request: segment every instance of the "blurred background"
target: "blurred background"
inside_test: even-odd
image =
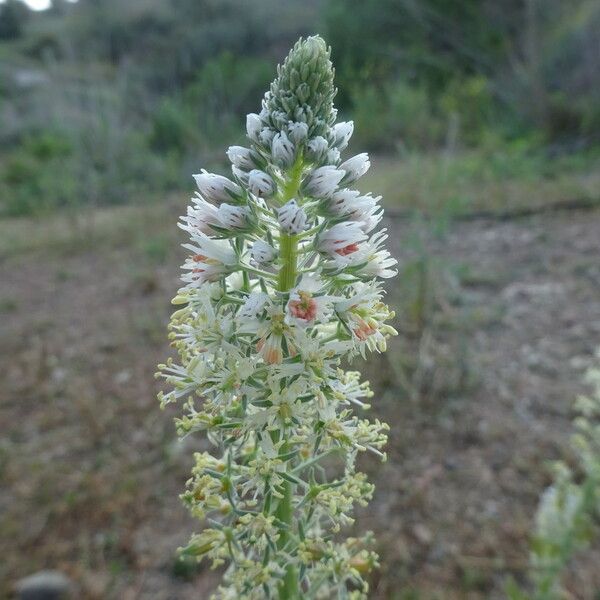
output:
[[[220,577],[205,566],[176,561],[175,551],[197,527],[177,500],[203,439],[177,442],[171,419],[179,409],[159,410],[153,373],[168,354],[166,328],[183,256],[176,222],[193,190],[192,174],[203,168],[225,171],[227,145],[243,142],[245,114],[256,110],[277,66],[298,36],[320,32],[333,47],[340,115],[355,122],[352,150],[371,152],[373,168],[360,187],[383,195],[393,252],[400,262],[400,276],[387,287],[400,333],[384,356],[358,366],[371,378],[376,392],[373,413],[393,425],[386,465],[364,459],[362,465],[378,487],[370,509],[358,511],[357,530],[375,530],[383,567],[372,579],[374,599],[501,598],[508,575],[521,582],[527,570],[528,538],[539,495],[550,480],[547,460],[569,457],[571,406],[600,335],[600,4],[594,0],[100,0],[0,1],[0,373],[0,597],[9,596],[20,579],[45,569],[59,570],[74,584],[79,598],[205,599]],[[566,582],[573,598],[594,599],[600,586],[599,554],[582,555]]]

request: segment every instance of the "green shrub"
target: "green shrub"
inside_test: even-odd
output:
[[[189,126],[193,121],[193,117],[189,108],[180,102],[172,98],[168,98],[161,103],[152,119],[151,130],[149,141],[152,148],[160,152],[174,151],[181,154],[188,148],[195,139],[195,128]]]
[[[12,216],[20,216],[37,213],[76,202],[77,182],[74,171],[72,158],[64,154],[52,155],[53,149],[45,144],[48,140],[34,140],[27,143],[10,154],[0,174],[0,182],[2,202],[0,212]]]
[[[26,4],[17,0],[7,0],[4,4],[0,5],[0,40],[9,40],[16,39],[22,36],[24,31],[24,26],[30,15]]]
[[[399,147],[427,148],[438,144],[444,137],[445,125],[435,113],[426,91],[423,87],[412,85],[399,81],[379,89],[371,87],[362,87],[352,92],[352,114],[360,144],[371,150],[393,150]]]
[[[490,88],[490,83],[486,77],[479,75],[470,77],[453,79],[440,96],[439,101],[440,110],[447,121],[455,116],[458,120],[458,135],[460,141],[469,145],[474,145],[481,141],[482,137],[489,128],[498,126],[495,120],[497,114],[495,103]]]
[[[251,111],[269,80],[271,69],[270,62],[258,59],[237,57],[230,53],[226,52],[213,59],[208,60],[198,72],[192,84],[188,85],[181,96],[167,97],[161,102],[152,116],[148,141],[151,148],[167,158],[172,154],[180,159],[188,157],[197,157],[199,153],[209,154],[215,145],[237,140],[239,127],[246,113]]]
[[[240,57],[226,52],[206,62],[198,74],[195,81],[185,90],[185,102],[196,114],[197,126],[205,144],[214,144],[235,139],[240,125],[247,113],[255,109],[257,98],[261,97],[264,89],[268,86],[272,69],[271,62],[261,59]]]
[[[11,215],[22,215],[37,212],[46,208],[68,203],[73,190],[69,166],[72,146],[67,136],[59,132],[48,130],[26,136],[21,143],[6,159],[4,168],[0,172],[0,184],[3,190],[3,202],[2,211]]]
[[[170,152],[157,154],[148,147],[144,133],[125,131],[115,139],[114,133],[103,127],[96,127],[78,136],[54,131],[43,131],[27,137],[7,155],[0,171],[0,214],[19,216],[42,213],[63,207],[76,207],[91,203],[100,205],[121,204],[148,191],[164,190],[176,185],[180,175],[180,157]]]
[[[48,161],[53,159],[67,156],[72,153],[72,144],[69,138],[63,133],[52,131],[42,131],[39,134],[27,137],[23,144],[23,150],[39,161]]]

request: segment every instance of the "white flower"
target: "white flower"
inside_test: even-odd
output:
[[[303,122],[289,122],[288,125],[288,135],[290,139],[294,144],[298,144],[302,142],[307,138],[308,132],[308,125]]]
[[[248,186],[251,193],[260,197],[269,197],[273,195],[275,191],[275,184],[272,178],[266,173],[258,169],[254,169],[249,173],[248,180]]]
[[[331,302],[329,297],[324,295],[316,295],[322,288],[322,282],[315,276],[307,275],[303,276],[298,286],[292,289],[286,307],[286,323],[302,327],[306,327],[313,324],[318,321],[323,322],[330,311],[329,309]]]
[[[217,203],[235,198],[239,198],[242,194],[242,189],[235,183],[223,176],[215,174],[202,170],[202,173],[193,175],[200,192],[204,198],[213,202]]]
[[[192,244],[184,244],[183,247],[191,251],[193,255],[185,261],[183,268],[191,272],[186,274],[181,278],[185,281],[191,283],[202,283],[206,281],[215,281],[228,274],[233,271],[238,262],[237,257],[229,242],[225,240],[213,240],[202,233],[192,234]]]
[[[253,159],[252,151],[250,149],[240,146],[230,146],[227,151],[227,155],[232,164],[239,169],[249,170],[255,167],[255,163]]]
[[[358,271],[359,276],[370,278],[377,277],[386,278],[390,278],[396,275],[398,271],[391,269],[397,264],[397,260],[392,257],[388,251],[382,248],[383,244],[388,236],[385,229],[383,229],[372,236],[372,237],[365,246],[363,250],[367,264]]]
[[[321,232],[315,242],[316,248],[320,251],[328,254],[333,257],[340,256],[344,257],[359,250],[358,244],[368,238],[362,230],[359,223],[353,222],[343,222],[335,225],[329,229]]]
[[[328,142],[324,137],[320,136],[316,136],[315,138],[311,139],[307,145],[307,154],[308,158],[315,161],[319,161],[324,156],[328,149]]]
[[[345,175],[344,171],[333,166],[328,165],[318,168],[311,172],[309,176],[303,181],[303,191],[308,195],[315,197],[328,197],[336,190],[339,183]]]
[[[345,247],[336,253],[329,254],[331,260],[323,266],[326,271],[337,271],[347,269],[352,269],[352,274],[366,280],[377,277],[388,278],[395,276],[398,272],[392,269],[398,262],[382,247],[384,242],[388,237],[384,229],[375,234],[367,241]],[[340,225],[352,224],[359,227],[362,234],[361,224],[357,222],[347,222]]]
[[[279,447],[282,445],[283,441],[276,447],[275,446],[270,435],[266,434],[268,435],[263,435],[260,439],[259,445],[263,453],[267,458],[272,459],[277,458],[279,454]]]
[[[337,315],[345,322],[346,326],[352,333],[359,346],[361,353],[365,349],[381,351],[385,350],[387,336],[396,334],[395,330],[384,322],[394,316],[381,301],[383,292],[380,288],[378,283],[371,282],[370,284],[355,284],[351,289],[352,294],[349,298],[337,299],[334,306]]]
[[[361,196],[358,190],[343,189],[335,192],[329,201],[327,205],[331,212],[333,214],[337,216],[345,216],[353,213],[356,209],[358,203]]]
[[[296,200],[292,199],[278,210],[278,220],[279,224],[284,231],[293,235],[301,233],[306,229],[307,219],[307,215],[303,208],[299,206]]]
[[[288,167],[293,164],[295,156],[295,150],[294,145],[288,138],[285,132],[279,132],[274,137],[271,146],[273,161],[280,166],[284,167]]]
[[[356,371],[349,371],[345,372],[340,369],[337,373],[338,377],[336,381],[332,382],[331,387],[337,397],[345,403],[351,403],[366,409],[371,407],[360,400],[363,398],[369,398],[373,396],[373,392],[370,389],[368,382],[360,382],[360,372]]]
[[[279,334],[274,333],[260,338],[257,344],[257,349],[258,353],[268,365],[280,364],[283,359],[283,354],[281,345],[282,343],[282,336]]]
[[[361,226],[362,230],[366,233],[370,233],[374,229],[375,229],[382,219],[383,215],[383,208],[376,204],[374,204],[362,212],[359,218],[357,219]]]
[[[187,216],[181,218],[183,222],[178,224],[180,228],[190,233],[199,232],[207,234],[215,233],[211,225],[218,225],[219,221],[217,208],[205,200],[197,193],[196,197],[192,198],[193,206],[188,206],[187,211]]]
[[[269,264],[276,258],[277,254],[275,250],[272,246],[265,242],[261,240],[256,240],[253,245],[251,251],[251,255],[252,259],[255,263],[259,265],[264,264]]]
[[[228,289],[233,290],[239,291],[243,289],[244,285],[244,280],[242,272],[236,271],[228,275],[225,279],[225,283]]]
[[[262,292],[252,292],[241,307],[237,315],[238,317],[245,318],[252,318],[260,314],[265,306],[270,300],[268,295]]]
[[[364,175],[368,170],[370,166],[369,157],[367,153],[361,153],[343,162],[343,163],[338,167],[346,172],[344,179],[344,183],[352,183]]]
[[[219,220],[225,229],[242,229],[249,225],[250,211],[247,207],[239,206],[234,206],[223,202],[219,207],[217,212]]]
[[[378,203],[381,199],[380,196],[374,197],[369,194],[362,195],[356,190],[343,189],[335,192],[323,205],[324,214],[328,216],[342,217],[361,223],[361,227],[365,233],[372,231],[380,221],[383,214],[383,210]]]
[[[249,113],[246,118],[246,129],[248,138],[254,142],[259,142],[259,135],[263,127],[262,121],[259,115],[255,113]]]
[[[335,145],[341,152],[346,148],[353,133],[354,127],[353,121],[346,122],[340,122],[333,126],[333,133],[335,137]]]
[[[297,346],[293,331],[285,322],[285,314],[280,305],[271,305],[266,307],[267,317],[264,321],[260,322],[255,330],[258,338],[256,349],[258,353],[266,363],[270,365],[281,364],[283,357],[283,344],[284,340],[288,355],[291,357],[295,356],[298,352]],[[243,326],[244,330],[253,331],[252,322]]]

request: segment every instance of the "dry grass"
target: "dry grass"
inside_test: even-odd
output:
[[[395,160],[390,158],[376,160],[371,171],[361,182],[362,189],[383,195],[388,206],[394,207],[416,209],[435,215],[440,213],[463,214],[475,210],[495,210],[502,211],[527,207],[540,207],[548,203],[585,198],[600,199],[600,158],[547,161],[536,156],[516,156],[506,151],[485,153],[479,150],[460,154],[410,155]]]
[[[169,231],[176,235],[176,230],[165,226],[168,221],[172,226],[183,206],[182,196],[171,198],[163,202],[154,202],[148,205],[135,204],[98,210],[85,208],[74,211],[60,212],[35,218],[24,218],[0,220],[0,259],[21,256],[27,253],[67,253],[74,250],[80,252],[99,244],[104,247],[115,247],[149,238],[156,233]]]

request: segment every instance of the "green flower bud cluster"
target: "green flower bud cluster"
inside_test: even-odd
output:
[[[328,127],[334,124],[336,113],[332,103],[337,90],[333,85],[334,71],[330,58],[330,51],[321,37],[315,36],[297,42],[283,64],[278,69],[278,76],[271,85],[270,91],[265,96],[264,105],[270,113],[271,125],[276,129],[280,129],[289,121],[307,123],[310,136],[324,135]]]

